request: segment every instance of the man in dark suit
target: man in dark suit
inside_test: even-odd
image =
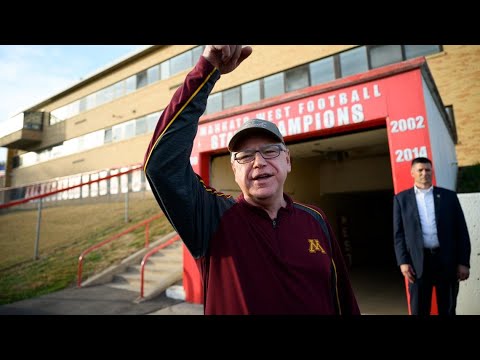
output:
[[[408,280],[411,315],[429,315],[431,311],[431,304],[433,285],[436,289],[437,302],[439,315],[455,315],[456,309],[456,303],[459,287],[459,282],[468,279],[469,275],[471,245],[467,227],[463,212],[456,193],[448,189],[432,186],[432,163],[428,158],[420,157],[413,160],[411,166],[411,174],[414,180],[414,186],[397,194],[394,198],[393,218],[394,222],[394,245],[397,263],[402,273]]]

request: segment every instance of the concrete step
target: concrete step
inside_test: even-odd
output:
[[[164,291],[170,286],[182,279],[183,269],[180,270],[165,272],[160,276],[153,277],[145,276],[144,281],[144,299],[135,300],[138,302],[146,300],[158,295]],[[137,274],[123,274],[121,275],[116,275],[112,281],[105,285],[115,288],[127,290],[135,292],[140,296],[141,286],[140,276]]]
[[[174,261],[176,262],[171,262],[151,263],[147,263],[144,267],[144,273],[161,273],[167,271],[175,270],[179,268],[183,268],[183,263],[179,261]],[[140,274],[141,270],[141,265],[137,265],[133,266],[129,266],[126,271],[128,273],[133,273]]]
[[[149,257],[144,267],[144,296],[140,299],[141,285],[141,264],[135,264],[126,267],[123,272],[114,275],[111,282],[106,285],[115,288],[137,292],[140,296],[134,301],[141,302],[150,299],[162,293],[169,287],[182,280],[183,272],[183,246],[179,241],[167,247]]]
[[[183,251],[180,247],[179,249],[173,249],[171,250],[163,249],[149,257],[149,260],[154,259],[154,260],[161,259],[182,259],[183,257]]]
[[[149,257],[146,263],[146,267],[150,264],[157,265],[155,264],[160,264],[165,263],[163,264],[182,263],[183,261],[183,256],[170,256],[156,257],[152,256],[150,257]],[[141,262],[137,263],[140,264],[140,263]]]

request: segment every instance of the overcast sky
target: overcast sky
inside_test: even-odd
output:
[[[5,123],[12,116],[48,98],[105,67],[147,46],[145,45],[0,45],[0,129]],[[0,148],[0,162],[6,160],[6,148]]]

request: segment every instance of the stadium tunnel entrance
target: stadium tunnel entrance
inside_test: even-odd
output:
[[[394,194],[386,127],[321,139],[314,139],[287,145],[290,151],[292,160],[292,170],[285,185],[285,190],[295,201],[318,206],[325,212],[343,252],[361,311],[367,314],[408,314],[408,310],[403,279],[396,264],[393,247],[392,211]],[[211,168],[211,186],[220,191],[236,196],[240,193],[231,171],[229,154],[212,157]]]
[[[193,146],[190,162],[193,168],[207,184],[222,192],[238,196],[239,190],[234,180],[226,147],[230,138],[246,120],[259,118],[271,121],[278,126],[292,155],[292,170],[286,181],[284,191],[296,201],[319,206],[326,214],[342,247],[351,273],[352,283],[363,314],[408,314],[408,297],[406,284],[395,262],[393,239],[393,195],[414,185],[410,173],[411,160],[419,156],[431,158],[434,169],[433,184],[454,190],[456,186],[457,165],[454,140],[454,130],[424,58],[417,58],[315,86],[266,99],[251,105],[234,108],[202,117]],[[203,290],[199,273],[194,261],[185,249],[184,254],[184,284],[187,301],[202,303]],[[432,314],[437,313],[435,293],[432,299]]]

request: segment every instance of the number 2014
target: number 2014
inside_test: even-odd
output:
[[[418,157],[428,157],[427,155],[427,151],[426,146],[420,146],[422,147],[409,148],[396,150],[395,152],[396,158],[396,162],[399,162],[410,161]]]

